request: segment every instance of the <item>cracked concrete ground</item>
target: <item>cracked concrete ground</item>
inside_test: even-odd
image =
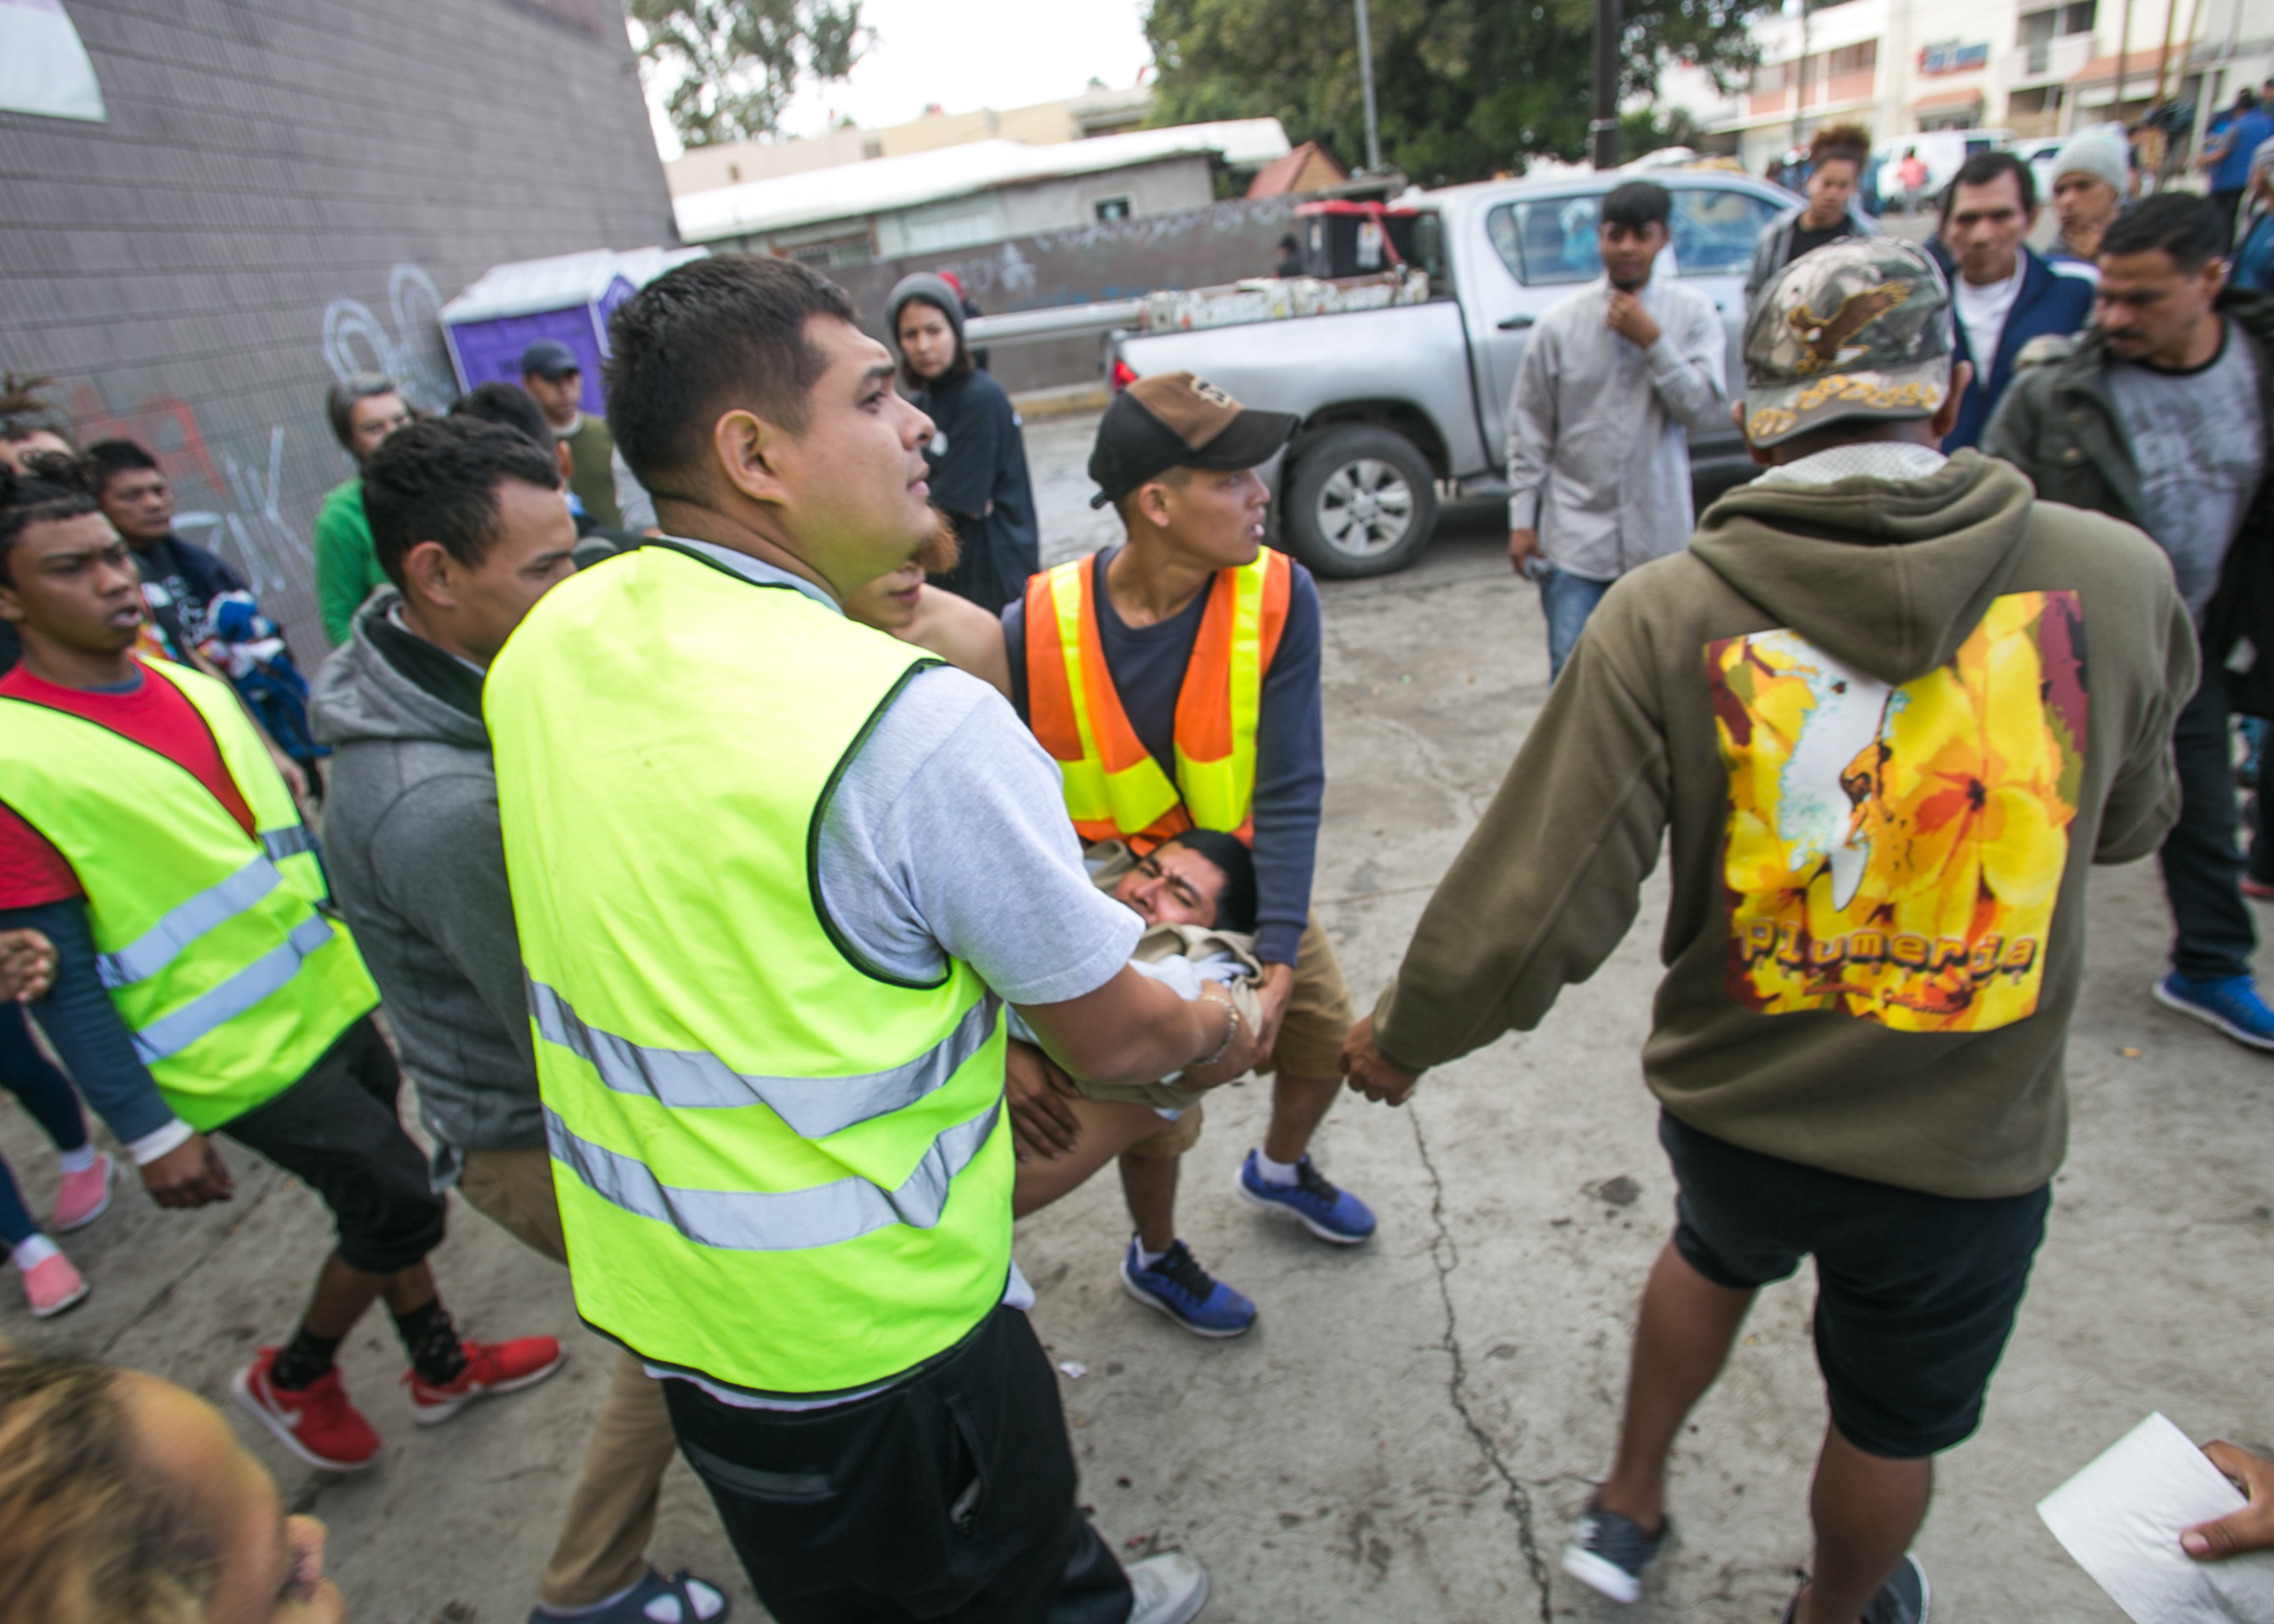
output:
[[[1405,1112],[1339,1103],[1317,1146],[1323,1166],[1375,1205],[1382,1231],[1366,1248],[1332,1250],[1237,1201],[1233,1171],[1261,1129],[1264,1090],[1224,1090],[1187,1168],[1181,1229],[1201,1258],[1260,1303],[1258,1329],[1235,1343],[1201,1343],[1125,1298],[1113,1272],[1127,1228],[1110,1176],[1019,1228],[1017,1256],[1041,1293],[1036,1320],[1056,1359],[1086,1368],[1061,1387],[1097,1524],[1125,1551],[1182,1546],[1214,1570],[1208,1624],[1508,1624],[1525,1619],[1770,1624],[1806,1557],[1805,1481],[1823,1420],[1803,1279],[1767,1291],[1673,1465],[1678,1541],[1637,1609],[1603,1604],[1554,1569],[1562,1537],[1611,1448],[1636,1293],[1669,1223],[1671,1190],[1639,1068],[1664,907],[1655,882],[1633,933],[1594,982],[1571,990],[1543,1027],[1432,1075]],[[2274,1065],[2149,1003],[2167,924],[2151,865],[2095,876],[2086,987],[2069,1054],[2076,1123],[2046,1246],[1979,1435],[1943,1459],[1939,1497],[1920,1543],[1942,1622],[2118,1624],[2122,1616],[2059,1550],[2032,1512],[2036,1501],[2152,1409],[2196,1436],[2274,1442],[2274,1393],[2263,1375],[2274,1338]],[[1371,998],[1546,696],[1544,647],[1533,595],[1507,575],[1490,505],[1465,510],[1419,567],[1399,578],[1326,587],[1327,804],[1316,896],[1355,991]],[[381,1315],[368,1319],[343,1356],[349,1385],[389,1442],[380,1466],[358,1479],[325,1479],[299,1466],[239,1416],[238,1434],[332,1529],[333,1563],[360,1624],[495,1624],[525,1615],[608,1372],[606,1348],[576,1325],[564,1276],[460,1207],[436,1263],[449,1302],[473,1335],[556,1331],[574,1350],[561,1377],[431,1430],[413,1427],[395,1387],[401,1363]],[[159,1212],[135,1192],[69,1244],[96,1294],[64,1319],[33,1325],[11,1288],[0,1295],[0,1336],[86,1351],[164,1373],[225,1406],[227,1380],[255,1344],[288,1332],[321,1254],[323,1218],[309,1194],[230,1149],[241,1182],[234,1205],[190,1215]],[[744,1618],[759,1617],[698,1484],[674,1466],[653,1555],[725,1581]],[[1089,422],[1070,418],[1029,431],[1049,536],[1075,535]],[[40,1208],[53,1196],[52,1160],[12,1101],[0,1103],[0,1143]]]

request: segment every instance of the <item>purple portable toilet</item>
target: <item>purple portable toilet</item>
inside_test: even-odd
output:
[[[580,358],[582,410],[598,414],[605,409],[600,388],[601,364],[607,355],[607,321],[613,308],[664,270],[708,252],[701,248],[668,250],[651,247],[625,252],[596,250],[493,267],[444,306],[440,312],[446,345],[461,391],[496,379],[519,384],[521,354],[536,339],[555,339],[565,344]]]

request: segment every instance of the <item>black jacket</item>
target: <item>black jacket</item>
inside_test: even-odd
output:
[[[2039,340],[2018,361],[2014,381],[1985,432],[1982,450],[2016,465],[2034,481],[2040,498],[2109,515],[2141,525],[2141,485],[2137,465],[2106,377],[2110,358],[2098,329],[2088,329],[2070,341]],[[2231,704],[2244,714],[2274,718],[2274,478],[2264,477],[2224,561],[2218,589],[2205,611],[2202,636],[2204,665],[2228,665]],[[2263,410],[2274,423],[2274,297],[2230,287],[2218,296],[2216,307],[2234,322],[2255,347]]]

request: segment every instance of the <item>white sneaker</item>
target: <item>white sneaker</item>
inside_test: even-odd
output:
[[[1126,1569],[1135,1599],[1126,1624],[1190,1624],[1205,1604],[1209,1593],[1209,1577],[1204,1566],[1182,1552],[1167,1552],[1139,1561]]]

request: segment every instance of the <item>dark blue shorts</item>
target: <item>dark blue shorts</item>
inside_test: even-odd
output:
[[[1951,1448],[1977,1429],[1987,1386],[2012,1330],[2050,1204],[2049,1186],[2013,1197],[1958,1200],[1874,1183],[1745,1150],[1661,1114],[1660,1133],[1679,1186],[1674,1243],[1683,1259],[1704,1278],[1730,1289],[1750,1289],[1793,1276],[1805,1256],[1816,1258],[1818,1285],[1813,1334],[1833,1419],[1844,1438],[1868,1455],[1917,1459]]]

